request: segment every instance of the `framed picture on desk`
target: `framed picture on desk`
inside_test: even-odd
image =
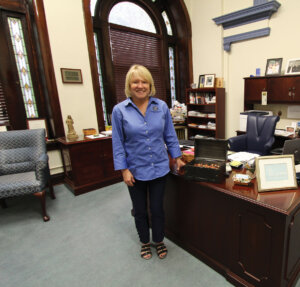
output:
[[[277,155],[275,156],[264,156],[256,158],[256,173],[258,188],[258,192],[271,191],[276,190],[297,189],[297,185],[295,169],[294,160],[294,155]]]

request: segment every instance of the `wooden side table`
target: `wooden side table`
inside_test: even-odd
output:
[[[71,189],[74,194],[77,195],[90,191],[121,181],[122,177],[120,172],[114,170],[112,148],[112,141],[111,137],[92,139],[88,139],[81,136],[76,141],[71,141],[65,138],[59,138],[58,140],[61,146],[61,150],[64,167],[65,182]]]

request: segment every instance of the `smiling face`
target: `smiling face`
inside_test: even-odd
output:
[[[133,100],[141,101],[145,100],[149,97],[150,91],[150,84],[147,80],[140,76],[135,74],[135,75],[132,76],[129,86],[130,86],[130,93]]]

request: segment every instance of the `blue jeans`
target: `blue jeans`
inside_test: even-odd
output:
[[[141,181],[135,179],[135,183],[133,187],[128,186],[129,191],[133,206],[134,215],[135,223],[140,240],[144,244],[150,242],[149,222],[148,218],[147,199],[147,191],[149,191],[149,198],[151,218],[152,232],[152,240],[157,243],[163,241],[164,237],[164,217],[163,202],[165,187],[166,180],[166,176],[165,176],[149,181]]]

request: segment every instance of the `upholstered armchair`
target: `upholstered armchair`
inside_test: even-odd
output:
[[[275,140],[274,135],[276,124],[279,120],[279,116],[265,116],[253,115],[249,114],[247,118],[247,123],[246,134],[241,135],[233,137],[228,139],[230,150],[237,152],[241,151],[245,151],[261,155],[265,155],[269,154],[273,144]]]
[[[46,212],[45,198],[46,188],[48,184],[52,199],[56,198],[55,197],[52,185],[50,181],[50,175],[48,163],[48,157],[46,149],[45,134],[45,129],[34,129],[32,130],[18,130],[14,131],[0,132],[0,200],[2,207],[7,207],[5,200],[7,198],[26,195],[33,194],[39,197],[41,201],[43,221],[47,221],[50,219]]]

